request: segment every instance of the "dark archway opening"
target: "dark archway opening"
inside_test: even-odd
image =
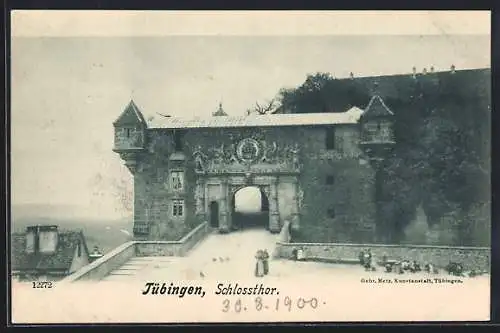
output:
[[[269,200],[263,190],[254,186],[250,186],[241,189],[234,193],[232,200],[232,224],[234,229],[260,228],[264,228],[268,229],[269,225]]]

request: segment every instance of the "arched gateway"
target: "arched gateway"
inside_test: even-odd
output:
[[[372,182],[374,174],[373,165],[367,162],[364,152],[375,152],[382,143],[391,144],[390,122],[385,120],[392,114],[388,109],[383,113],[380,108],[386,108],[381,99],[375,99],[369,104],[378,107],[373,117],[366,117],[370,112],[354,108],[344,113],[282,114],[234,117],[223,114],[202,119],[161,118],[148,123],[132,100],[115,123],[115,152],[119,153],[134,177],[134,237],[141,239],[176,240],[200,223],[207,221],[211,227],[225,233],[234,229],[234,195],[239,189],[249,186],[258,187],[265,196],[268,221],[267,230],[278,233],[286,220],[290,221],[293,229],[303,231],[303,238],[313,241],[336,240],[341,241],[347,238],[369,238],[373,236],[375,215]],[[376,130],[386,137],[377,136]]]

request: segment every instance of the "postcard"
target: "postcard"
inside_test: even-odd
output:
[[[490,317],[491,196],[490,181],[491,120],[490,13],[486,11],[251,11],[11,11],[10,69],[11,185],[11,215],[8,240],[12,324],[361,322],[390,321],[487,321]]]

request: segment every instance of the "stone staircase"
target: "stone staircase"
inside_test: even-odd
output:
[[[170,271],[179,267],[182,261],[186,261],[181,257],[134,257],[117,269],[113,270],[110,274],[100,281],[119,281],[136,280],[138,277],[146,279],[151,276],[153,271]]]
[[[226,234],[211,233],[194,247],[187,256],[182,257],[174,256],[160,256],[132,257],[119,267],[113,270],[100,281],[104,282],[118,282],[164,280],[194,280],[206,277],[252,277],[254,265],[254,256],[257,249],[267,249],[272,252],[278,237],[263,229],[251,229],[244,231],[238,231]]]

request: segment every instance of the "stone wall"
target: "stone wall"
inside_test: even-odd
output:
[[[139,257],[152,256],[184,256],[199,242],[208,234],[208,223],[205,222],[194,229],[179,241],[138,241],[135,245],[135,256]]]
[[[335,132],[336,138],[336,150],[325,150],[326,131],[320,127],[301,129],[301,136],[304,146],[304,165],[300,178],[300,182],[303,193],[303,202],[301,212],[302,229],[298,234],[294,234],[293,238],[298,241],[309,242],[373,242],[375,234],[374,172],[370,165],[364,159],[356,143],[359,139],[359,135],[355,126],[338,126]],[[327,184],[328,176],[333,177],[333,184]]]
[[[171,159],[175,152],[173,144],[173,131],[156,129],[148,130],[146,152],[135,176],[135,231],[142,229],[146,231],[141,235],[135,232],[136,239],[166,241],[177,241],[195,226],[208,217],[204,212],[197,214],[197,196],[195,195],[198,178],[202,183],[206,177],[196,174],[193,152],[201,151],[209,156],[210,162],[217,158],[227,159],[228,153],[242,139],[251,137],[268,145],[267,150],[275,143],[278,151],[265,163],[254,165],[256,176],[271,175],[279,177],[277,186],[279,214],[279,226],[289,219],[293,220],[296,210],[300,211],[300,232],[294,235],[294,239],[307,242],[374,242],[375,216],[373,170],[364,160],[358,147],[359,135],[357,125],[338,125],[335,130],[336,146],[333,150],[326,150],[326,127],[318,126],[257,128],[193,129],[186,130],[183,136],[182,159]],[[297,144],[300,150],[298,155],[301,168],[298,178],[298,188],[294,181],[295,176],[275,173],[280,166],[291,167],[286,155],[289,148]],[[169,185],[169,172],[173,170],[183,170],[185,175],[184,190],[175,192]],[[185,216],[179,219],[172,216],[172,199],[183,199],[185,204]],[[225,151],[221,156],[215,151],[223,145]],[[333,176],[334,184],[326,184],[329,176]],[[208,194],[213,196],[216,191],[209,188]],[[223,168],[228,165],[223,162],[219,165]]]
[[[323,258],[341,262],[356,260],[360,252],[366,249],[371,249],[375,261],[381,260],[384,255],[389,259],[400,260],[400,259],[415,260],[420,263],[432,263],[438,267],[445,267],[450,261],[462,263],[466,269],[470,269],[490,271],[490,266],[491,248],[487,247],[456,247],[436,246],[414,245],[403,245],[357,244],[308,243],[282,243],[278,242],[276,248],[276,256],[283,258],[291,258],[294,249],[302,248],[306,258]]]
[[[186,156],[188,151],[174,155],[173,137],[172,133],[163,131],[150,131],[148,135],[147,153],[142,156],[141,164],[134,176],[134,235],[139,239],[170,241],[178,241],[190,231],[204,220],[205,216],[196,216],[195,210],[194,193],[196,179],[189,160]],[[184,187],[180,191],[171,187],[171,171],[184,171]],[[173,199],[184,200],[183,217],[173,216]]]

